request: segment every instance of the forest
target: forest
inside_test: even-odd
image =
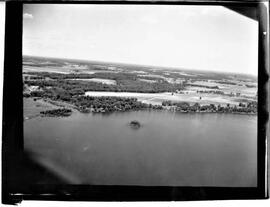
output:
[[[162,106],[166,107],[167,106],[172,108],[176,111],[191,112],[207,112],[226,113],[257,113],[257,102],[254,101],[246,103],[239,103],[239,105],[237,106],[235,105],[233,106],[229,104],[225,105],[227,106],[222,106],[219,104],[217,105],[213,104],[205,105],[201,105],[198,103],[196,103],[192,105],[190,103],[186,102],[180,102],[164,101],[163,103],[162,101]]]
[[[163,80],[157,77],[158,82],[148,82],[140,81],[136,75],[128,73],[106,73],[84,74],[67,74],[45,73],[38,73],[38,77],[30,77],[30,80],[25,80],[23,84],[39,86],[43,93],[39,92],[39,96],[53,97],[60,96],[66,99],[70,99],[74,95],[81,95],[88,91],[102,91],[125,92],[154,93],[167,92],[173,92],[177,90],[184,90],[184,84],[173,84]],[[117,84],[105,84],[97,82],[78,80],[70,80],[73,79],[84,79],[86,78],[98,78],[115,80]],[[30,73],[28,74],[36,75],[36,73]],[[151,79],[151,76],[146,78]],[[156,78],[152,78],[154,81]]]

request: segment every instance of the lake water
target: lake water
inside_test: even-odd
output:
[[[24,122],[24,138],[25,150],[33,153],[37,160],[51,170],[67,179],[69,183],[78,184],[119,185],[182,186],[257,186],[257,116],[229,114],[193,114],[175,113],[167,111],[132,111],[134,112],[114,113],[109,115],[99,114],[83,114],[75,111],[70,117],[60,118],[38,117]],[[128,123],[133,120],[138,120],[143,126],[138,129],[131,129]]]

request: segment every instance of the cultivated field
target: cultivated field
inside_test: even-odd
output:
[[[249,75],[219,73],[196,71],[191,71],[180,69],[164,68],[111,63],[71,60],[26,57],[24,61],[23,71],[24,81],[24,89],[28,96],[43,98],[44,97],[58,101],[64,101],[73,104],[75,103],[86,111],[91,109],[84,109],[89,101],[80,99],[82,96],[93,97],[106,97],[135,98],[141,103],[159,106],[168,106],[163,102],[170,101],[173,103],[186,103],[194,105],[196,102],[202,106],[212,105],[225,107],[229,110],[234,110],[227,107],[241,107],[247,106],[251,107],[246,111],[256,111],[257,95],[257,78]],[[93,103],[98,104],[95,109],[100,108],[96,111],[104,111],[105,103],[99,103],[98,99]],[[82,103],[75,102],[79,98]],[[121,101],[126,101],[122,98]]]

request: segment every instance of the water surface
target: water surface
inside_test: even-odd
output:
[[[244,187],[257,186],[257,116],[229,114],[194,114],[176,113],[165,111],[132,111],[134,112],[114,113],[109,115],[99,114],[83,114],[75,111],[70,117],[60,118],[39,117],[24,122],[24,136],[25,150],[32,152],[39,161],[74,184],[124,185],[177,186],[231,186]],[[129,127],[128,123],[133,120],[139,120],[143,127],[136,130]]]

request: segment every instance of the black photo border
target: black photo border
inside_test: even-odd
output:
[[[2,203],[7,204],[15,204],[25,200],[47,200],[70,201],[180,201],[203,200],[250,199],[263,199],[268,198],[268,191],[266,167],[266,138],[268,119],[268,89],[269,69],[267,37],[264,32],[267,31],[267,18],[268,12],[262,1],[188,1],[80,1],[6,1],[5,49],[4,58],[3,115],[2,150]],[[158,186],[154,187],[146,186],[116,186],[94,185],[65,185],[61,184],[51,185],[29,185],[25,183],[22,174],[24,156],[23,143],[23,117],[22,52],[22,31],[23,3],[55,3],[60,4],[64,3],[79,4],[142,4],[177,5],[219,5],[224,6],[250,16],[258,21],[259,25],[258,60],[258,116],[257,149],[258,153],[257,168],[257,187],[184,187]],[[241,10],[244,6],[245,10]]]

